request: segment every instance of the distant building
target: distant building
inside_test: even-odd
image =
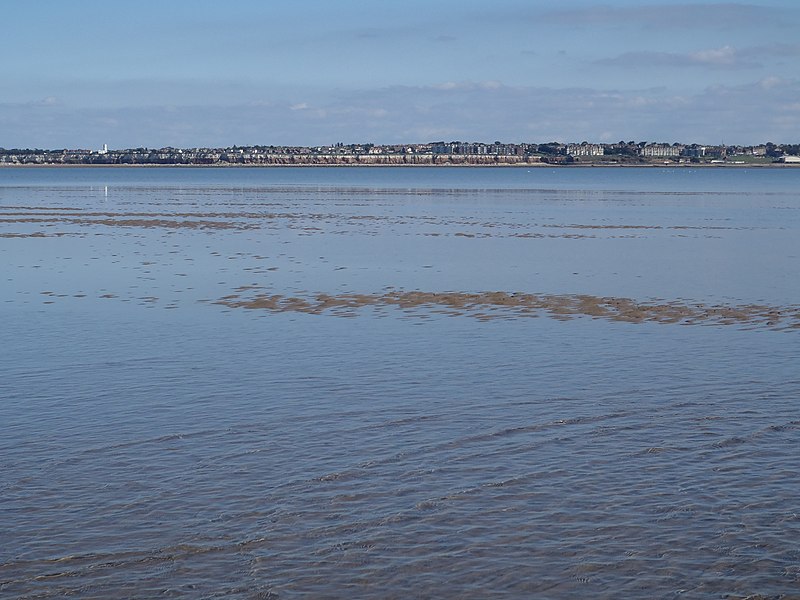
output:
[[[604,146],[599,144],[593,144],[583,143],[581,144],[568,144],[566,147],[566,154],[570,156],[604,156]]]
[[[724,159],[727,157],[727,148],[724,146],[705,146],[705,155],[707,158]]]
[[[666,144],[648,144],[639,149],[639,153],[641,157],[664,158],[670,158],[679,157],[683,148],[682,146],[674,146]]]
[[[798,164],[800,164],[800,156],[786,155],[785,155],[780,158],[780,162]]]
[[[440,142],[434,143],[432,147],[432,152],[438,154],[474,155],[484,155],[488,153],[486,145],[482,143],[468,143],[455,141],[447,143]]]
[[[687,157],[694,158],[703,158],[706,154],[706,147],[702,146],[692,145],[683,149],[682,155]]]

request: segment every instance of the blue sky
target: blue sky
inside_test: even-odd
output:
[[[673,2],[658,0],[574,1],[470,0],[308,0],[300,2],[169,0],[129,2],[41,0],[5,3],[0,29],[5,54],[0,61],[0,147],[108,147],[214,146],[258,144],[400,143],[440,140],[468,140],[521,142],[626,140],[713,143],[800,142],[800,3],[796,0]]]

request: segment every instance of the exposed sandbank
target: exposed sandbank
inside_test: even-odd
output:
[[[565,295],[494,292],[434,292],[391,290],[380,294],[343,293],[288,296],[266,292],[255,286],[244,286],[214,303],[232,308],[259,309],[274,312],[296,312],[312,314],[331,314],[341,316],[355,316],[358,310],[367,307],[383,308],[388,307],[421,313],[427,310],[454,315],[464,315],[484,319],[546,316],[565,320],[580,317],[588,317],[633,323],[651,322],[691,325],[738,325],[744,327],[783,329],[800,329],[800,306],[788,306],[780,307],[755,304],[729,305],[657,300],[639,301],[628,298],[595,296],[579,294]]]

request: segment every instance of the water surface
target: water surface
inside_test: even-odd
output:
[[[0,349],[0,457],[0,592],[9,598],[206,597],[258,598],[353,597],[720,598],[792,594],[800,583],[798,456],[800,330],[791,327],[799,302],[800,170],[375,168],[245,169],[7,169],[0,170]],[[284,299],[415,293],[471,295],[493,293],[624,299],[641,304],[737,308],[761,305],[780,312],[780,323],[748,318],[666,322],[541,311],[522,314],[505,306],[358,305],[342,310],[309,311]],[[224,298],[248,299],[260,294],[284,298],[276,308],[242,307]]]

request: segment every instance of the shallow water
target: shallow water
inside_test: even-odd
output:
[[[798,455],[800,329],[746,320],[663,323],[586,314],[517,314],[503,305],[447,312],[433,304],[351,307],[344,314],[218,304],[227,296],[269,292],[286,298],[400,292],[578,295],[742,308],[757,302],[791,316],[799,303],[800,170],[508,169],[275,169],[0,169],[0,348],[0,457],[0,593],[9,598],[206,597],[258,598],[363,597],[718,598],[794,594],[800,585]]]

